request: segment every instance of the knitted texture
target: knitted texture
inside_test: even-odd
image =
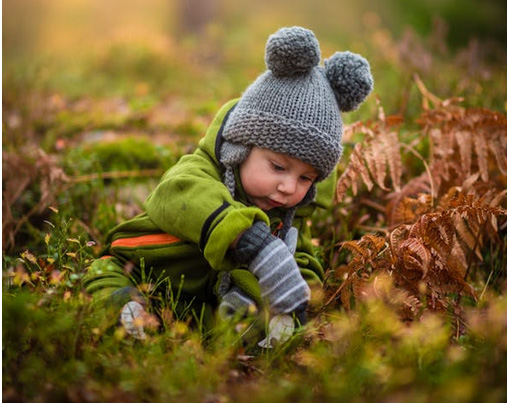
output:
[[[224,141],[221,147],[220,152],[220,161],[226,168],[224,176],[224,183],[234,198],[235,194],[235,180],[234,176],[233,167],[237,166],[247,158],[250,151],[251,147],[238,143],[233,143],[226,141]]]
[[[309,301],[310,295],[310,290],[308,285],[303,278],[293,256],[290,252],[287,246],[281,239],[273,237],[272,242],[265,247],[261,249],[248,267],[248,270],[258,278],[262,297],[267,300],[270,311],[274,314],[290,313],[300,306]]]
[[[287,238],[283,241],[271,234],[268,226],[264,222],[258,221],[242,235],[234,252],[237,260],[242,263],[246,263],[249,271],[257,277],[261,291],[261,296],[267,300],[269,308],[273,314],[289,313],[307,302],[310,296],[310,289],[301,274],[293,255],[297,242],[297,229],[291,230]]]
[[[229,142],[249,146],[259,146],[297,158],[313,166],[319,173],[318,180],[322,180],[331,173],[342,154],[342,122],[340,110],[350,110],[358,106],[372,89],[373,82],[367,61],[360,56],[347,52],[344,58],[339,52],[325,62],[325,68],[319,66],[320,58],[319,44],[312,31],[299,27],[281,28],[267,40],[265,60],[268,70],[259,76],[244,93],[228,120],[224,130],[224,139]]]
[[[219,317],[224,320],[231,319],[235,317],[242,317],[250,315],[254,315],[257,313],[258,309],[254,301],[247,296],[237,287],[232,287],[222,298],[218,310]]]

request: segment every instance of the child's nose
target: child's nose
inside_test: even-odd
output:
[[[287,177],[279,183],[278,187],[278,191],[285,194],[291,195],[295,193],[297,188],[297,180],[293,178],[289,177]]]

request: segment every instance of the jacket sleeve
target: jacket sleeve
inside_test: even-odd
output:
[[[234,200],[226,187],[222,182],[220,169],[211,156],[200,147],[192,154],[184,156],[175,166],[165,173],[157,187],[145,202],[146,211],[150,219],[162,230],[184,240],[197,244],[212,268],[218,270],[235,268],[237,265],[227,253],[229,246],[239,234],[251,226],[254,221],[262,220],[269,224],[267,215],[257,208],[246,206],[242,203]]]
[[[295,259],[305,280],[309,283],[322,283],[324,279],[324,270],[320,261],[316,258],[314,246],[312,244],[311,229],[307,222],[309,218],[307,217],[296,216],[294,219],[293,224],[298,230],[298,239],[297,248],[295,254]]]

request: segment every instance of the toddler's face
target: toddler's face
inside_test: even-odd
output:
[[[302,201],[311,186],[318,176],[318,172],[310,165],[290,156],[258,147],[253,147],[248,157],[240,166],[239,171],[242,185],[250,201],[255,205],[265,211],[278,207],[290,208]]]

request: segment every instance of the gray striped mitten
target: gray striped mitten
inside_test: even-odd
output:
[[[232,287],[229,291],[222,296],[220,304],[218,309],[218,313],[221,319],[227,320],[232,319],[236,317],[241,317],[257,313],[257,307],[254,301],[245,295],[240,289],[236,287]]]
[[[258,278],[262,297],[267,300],[268,306],[273,314],[291,313],[310,299],[310,288],[303,278],[291,252],[285,243],[280,239],[272,235],[268,227],[264,222],[258,221],[241,236],[235,253],[237,259],[248,264],[248,270]]]

